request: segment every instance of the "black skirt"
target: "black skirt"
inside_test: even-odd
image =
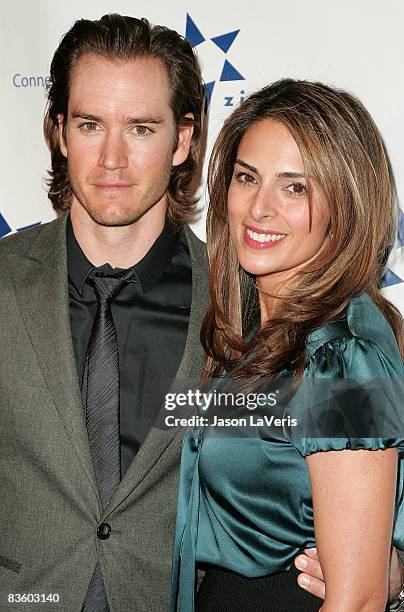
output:
[[[299,573],[293,565],[289,571],[258,578],[247,578],[230,571],[211,567],[206,568],[206,573],[202,581],[196,597],[196,612],[257,612],[318,612],[324,600],[312,595],[299,587],[296,580]]]

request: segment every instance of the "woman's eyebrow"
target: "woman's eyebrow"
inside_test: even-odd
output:
[[[285,171],[276,174],[276,178],[307,178],[307,173],[297,172]],[[241,158],[236,158],[235,163],[243,167],[256,174],[260,174],[257,168],[240,159]]]
[[[259,174],[258,169],[254,167],[238,158],[235,160],[235,164],[236,163],[247,169],[256,174]]]
[[[279,178],[307,178],[307,174],[299,172],[280,172],[282,173],[278,173],[275,175]]]

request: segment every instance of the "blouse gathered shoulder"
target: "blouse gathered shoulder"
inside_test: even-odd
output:
[[[399,458],[393,540],[394,546],[404,550],[404,506],[402,502],[404,485],[404,365],[392,330],[379,310],[366,293],[352,299],[340,318],[313,332],[306,341],[306,367],[298,390],[283,408],[282,426],[275,434],[257,426],[256,435],[223,435],[217,427],[209,426],[189,429],[184,438],[181,464],[176,533],[174,544],[171,611],[193,612],[197,564],[207,564],[239,573],[250,578],[263,576],[289,570],[297,554],[307,547],[315,546],[312,496],[305,457],[313,453],[347,449],[362,449],[373,450],[397,447]]]

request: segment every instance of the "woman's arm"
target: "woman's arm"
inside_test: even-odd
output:
[[[396,485],[397,449],[370,451],[366,450],[318,452],[306,458],[311,482],[313,501],[315,534],[319,556],[327,587],[322,612],[383,612],[387,601],[389,560]]]

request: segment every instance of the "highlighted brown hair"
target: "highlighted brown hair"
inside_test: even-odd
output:
[[[208,356],[205,366],[205,376],[214,376],[237,369],[233,376],[256,378],[275,378],[283,368],[294,370],[297,381],[302,375],[305,357],[305,342],[309,333],[337,317],[355,295],[367,292],[390,323],[402,352],[402,319],[396,308],[381,295],[379,285],[388,254],[395,241],[397,202],[393,176],[384,144],[376,126],[361,102],[349,93],[317,83],[284,79],[262,89],[245,100],[226,121],[215,144],[210,163],[208,181],[210,197],[207,226],[211,302],[203,323],[201,339]],[[263,325],[250,341],[246,340],[259,319],[259,302],[255,278],[241,268],[230,238],[227,211],[227,196],[240,139],[252,125],[264,119],[277,120],[289,129],[299,148],[307,175],[315,181],[329,207],[330,213],[329,233],[332,238],[314,261],[301,270],[282,293],[281,308],[275,311],[275,317]],[[241,359],[247,354],[251,356],[248,360]]]

